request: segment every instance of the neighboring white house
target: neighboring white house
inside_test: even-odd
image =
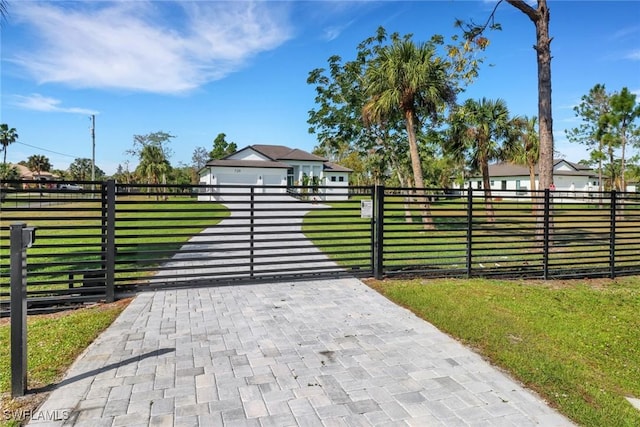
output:
[[[222,159],[209,161],[199,172],[200,184],[214,186],[199,195],[198,200],[214,200],[218,201],[233,198],[233,193],[247,194],[251,186],[256,186],[254,191],[261,192],[286,193],[289,187],[297,186],[314,182],[321,186],[326,186],[330,188],[319,188],[317,197],[321,200],[342,200],[347,198],[350,169],[341,166],[330,162],[323,158],[301,150],[279,145],[250,145]],[[270,188],[262,186],[280,186]]]
[[[599,181],[597,172],[586,166],[562,160],[554,160],[553,175],[553,181],[556,192],[565,192],[586,193],[599,190]],[[528,194],[530,184],[529,167],[506,163],[489,164],[489,172],[491,189],[494,196],[500,196],[500,190],[517,190],[518,194],[524,195]],[[465,188],[481,189],[482,185],[482,175],[469,177],[466,183]],[[535,185],[537,190],[539,185],[537,167],[535,173]],[[505,197],[510,193],[504,193]]]

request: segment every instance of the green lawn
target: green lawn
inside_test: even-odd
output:
[[[586,426],[640,426],[640,412],[632,407],[624,397],[640,397],[640,282],[638,276],[616,280],[557,282],[440,279],[436,280],[372,281],[371,286],[396,303],[408,308],[443,331],[455,337],[510,373],[539,394],[578,424]]]
[[[3,211],[0,225],[7,226],[14,221],[20,221],[36,228],[36,243],[28,250],[30,290],[63,289],[67,287],[68,275],[75,271],[98,269],[101,263],[101,203],[97,201],[77,201],[17,211]],[[206,228],[216,224],[229,215],[228,209],[218,204],[196,202],[187,196],[173,196],[166,200],[158,200],[154,197],[138,196],[123,196],[118,198],[116,210],[116,230],[117,260],[119,268],[138,268],[141,264],[157,265],[164,259],[168,259],[191,237]],[[0,289],[8,290],[9,277],[8,252],[8,231],[4,231],[0,239],[5,249],[0,250],[0,258],[6,263],[0,274]],[[144,277],[146,272],[125,273],[127,277]],[[150,250],[162,251],[160,253],[144,252]]]
[[[32,390],[53,384],[62,377],[71,364],[98,335],[111,324],[127,305],[128,301],[124,300],[119,302],[50,315],[32,316],[28,318],[28,389]],[[34,410],[40,400],[37,396],[30,396],[28,400],[10,398],[10,323],[4,322],[0,327],[0,406],[7,411]],[[6,420],[2,417],[1,426],[19,425],[18,420]]]
[[[494,220],[489,217],[481,200],[474,200],[471,218],[473,232],[467,233],[468,216],[465,199],[450,199],[431,202],[432,227],[426,229],[415,204],[406,206],[399,196],[390,196],[385,199],[384,238],[384,265],[391,269],[432,268],[434,272],[438,269],[454,269],[464,271],[468,255],[467,242],[472,241],[472,268],[479,271],[487,266],[541,272],[543,264],[543,248],[537,228],[536,218],[532,215],[530,202],[494,201]],[[600,209],[588,204],[567,203],[556,205],[553,211],[552,243],[548,254],[550,269],[578,268],[597,268],[607,272],[610,258],[610,233],[611,221],[609,209]],[[366,251],[370,240],[370,220],[359,218],[360,200],[329,204],[333,209],[312,211],[305,218],[303,230],[314,243],[336,244],[360,242],[356,250]],[[628,205],[624,216],[617,219],[616,262],[618,266],[632,266],[638,262],[637,254],[640,249],[640,217],[636,206]],[[343,223],[340,234],[332,230],[332,223]],[[324,251],[335,260],[345,265],[340,257]]]

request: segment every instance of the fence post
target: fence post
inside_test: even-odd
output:
[[[373,237],[374,239],[374,257],[375,261],[374,266],[374,277],[378,280],[382,279],[384,272],[384,203],[385,185],[376,185],[374,191],[375,192],[374,199],[375,212],[374,216],[375,232]]]
[[[255,246],[254,239],[254,221],[255,211],[254,213],[255,205],[255,189],[253,185],[250,188],[250,277],[253,278],[254,276],[254,244]]]
[[[473,221],[473,189],[470,183],[467,194],[467,222],[466,263],[466,270],[467,278],[470,278],[472,274],[472,260],[473,252],[472,254]]]
[[[27,302],[26,297],[27,275],[27,267],[26,248],[31,246],[35,239],[35,229],[23,223],[15,223],[10,225],[10,272],[11,346],[11,397],[23,397],[27,388]]]
[[[617,194],[616,190],[612,190],[610,200],[610,246],[609,255],[610,277],[612,279],[614,279],[616,275],[615,266],[615,257],[616,237],[617,219],[616,221],[617,211]]]
[[[104,266],[105,272],[106,302],[110,303],[115,300],[115,266],[116,256],[115,233],[115,209],[116,191],[115,180],[108,180],[106,184],[106,207],[103,211],[106,217],[104,234],[106,239],[104,246],[105,255]]]
[[[376,230],[376,214],[375,210],[376,200],[376,191],[375,186],[370,186],[368,189],[368,194],[371,199],[371,207],[370,226],[370,267],[373,277],[376,277],[376,242],[375,238]],[[358,194],[364,193],[364,190],[358,189]],[[361,217],[362,215],[362,201],[361,203]]]
[[[549,276],[549,259],[550,237],[550,213],[551,193],[548,188],[544,190],[544,198],[543,221],[543,279],[547,280]]]

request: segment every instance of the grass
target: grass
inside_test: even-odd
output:
[[[471,269],[483,275],[486,267],[518,272],[525,271],[533,275],[541,275],[544,261],[544,252],[541,240],[536,237],[536,219],[531,212],[531,204],[525,201],[503,201],[494,203],[495,222],[491,222],[480,200],[474,200],[472,215],[473,233],[467,234],[468,213],[465,199],[451,199],[435,201],[431,204],[433,229],[425,229],[416,204],[405,206],[403,199],[397,196],[385,197],[384,237],[384,263],[388,271],[422,270],[443,271],[464,271],[469,253],[471,253]],[[551,274],[566,274],[574,270],[587,270],[607,273],[609,268],[611,219],[609,209],[595,209],[593,204],[568,203],[554,206],[552,242],[548,255]],[[355,250],[366,252],[369,236],[368,221],[359,217],[359,199],[349,202],[329,203],[333,209],[312,211],[305,218],[303,230],[315,244],[322,242],[338,245],[348,242],[362,242]],[[624,217],[617,220],[615,255],[617,267],[633,267],[637,262],[637,254],[640,249],[640,217],[635,206],[629,205]],[[340,221],[351,225],[339,234],[331,230],[331,224]],[[341,265],[350,265],[338,256],[326,253]],[[351,213],[351,217],[335,219],[335,214]],[[472,240],[472,250],[467,252],[467,241]]]
[[[640,426],[640,413],[629,404],[625,397],[640,397],[640,322],[640,281],[636,276],[618,280],[550,282],[438,279],[440,280],[373,281],[368,284],[391,300],[411,310],[443,331],[455,337],[510,373],[581,426]]]
[[[99,334],[110,325],[128,304],[128,300],[122,300],[115,303],[102,305],[49,315],[29,316],[27,325],[28,337],[28,389],[33,390],[53,384],[60,379],[72,363]],[[34,410],[45,395],[28,394],[25,398],[10,399],[10,324],[5,321],[0,326],[0,400],[2,411],[10,411],[17,414],[21,411]],[[20,420],[13,419],[0,421],[2,427],[20,425]],[[0,420],[5,418],[1,415]]]
[[[36,242],[29,252],[30,275],[29,290],[64,289],[67,285],[58,283],[67,279],[67,271],[81,271],[99,268],[101,261],[101,209],[100,200],[68,202],[51,207],[12,211],[3,211],[0,225],[5,226],[18,220],[36,227]],[[145,262],[146,268],[160,263],[154,258],[168,259],[192,236],[206,228],[216,224],[229,215],[228,210],[219,204],[196,202],[188,196],[172,196],[166,201],[144,196],[123,196],[118,198],[118,208],[116,212],[116,228],[122,229],[116,233],[116,243],[119,247],[117,258],[120,268],[135,267]],[[0,250],[0,257],[5,263],[0,275],[0,288],[8,286],[8,232],[4,232],[0,239],[5,249]],[[125,274],[133,278],[146,276],[144,271]],[[159,255],[144,251],[156,249],[164,252]]]

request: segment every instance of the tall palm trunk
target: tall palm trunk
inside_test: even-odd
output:
[[[537,54],[538,94],[539,139],[540,149],[538,166],[539,176],[539,189],[544,190],[549,188],[553,181],[553,159],[554,149],[552,115],[551,88],[551,53],[550,44],[552,39],[549,35],[549,27],[550,15],[546,0],[538,0],[538,6],[536,10],[523,0],[505,0],[510,4],[528,16],[535,26],[536,30],[536,44],[534,48]],[[544,227],[543,216],[537,215],[537,233],[538,240],[542,236]],[[536,206],[537,212],[543,212],[544,204],[539,201]],[[552,217],[549,217],[550,225],[552,227]]]
[[[430,205],[428,197],[425,192],[424,186],[423,173],[418,148],[416,134],[415,114],[413,110],[409,109],[405,109],[405,114],[406,128],[408,137],[410,154],[414,178],[414,182],[416,190],[416,196],[420,202],[422,220],[425,229],[433,229],[433,221],[430,214]]]
[[[489,222],[495,222],[495,218],[493,209],[493,205],[491,187],[489,171],[488,160],[485,156],[482,156],[480,160],[481,166],[481,171],[483,182],[483,188],[485,203],[485,210],[488,223]]]
[[[530,196],[532,204],[532,209],[535,216],[536,205],[535,207],[535,198],[536,200],[535,193],[536,189],[537,190],[536,186],[535,177],[535,164],[530,163],[528,167],[529,168],[529,172],[530,184],[529,182],[530,190]]]

